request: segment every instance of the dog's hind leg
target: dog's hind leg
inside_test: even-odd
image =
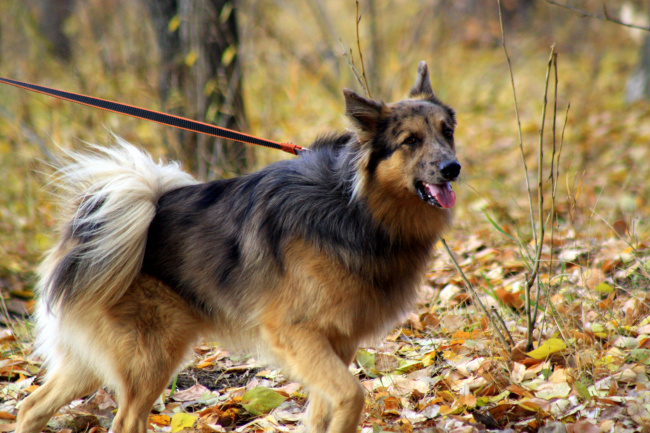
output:
[[[306,420],[305,424],[307,425],[309,433],[326,433],[331,419],[331,405],[328,400],[315,390],[311,390],[309,396],[308,407],[306,415]]]
[[[67,359],[60,363],[58,369],[51,374],[45,384],[32,393],[29,397],[22,401],[18,417],[18,425],[15,433],[40,433],[51,417],[62,407],[75,400],[91,393],[100,387],[101,383],[92,372],[78,363]]]
[[[351,347],[340,354],[327,337],[318,331],[307,326],[266,323],[263,328],[263,332],[274,354],[293,377],[302,382],[313,392],[317,394],[314,408],[310,410],[311,418],[307,421],[310,431],[333,433],[352,433],[356,432],[364,402],[364,393],[358,381],[350,374],[347,363],[354,355],[349,353]]]
[[[146,433],[148,415],[154,403],[167,386],[172,376],[186,357],[192,344],[196,342],[202,327],[202,321],[184,301],[167,286],[153,277],[141,275],[118,303],[111,307],[105,317],[106,322],[104,339],[111,347],[109,364],[118,395],[118,411],[111,430],[115,433]]]

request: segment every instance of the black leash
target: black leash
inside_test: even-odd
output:
[[[281,143],[256,137],[236,131],[181,117],[116,102],[65,91],[0,77],[0,83],[11,85],[19,88],[36,92],[61,99],[105,110],[155,122],[161,124],[239,142],[258,145],[280,150],[296,155],[298,155],[307,148],[289,143]]]

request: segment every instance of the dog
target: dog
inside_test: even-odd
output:
[[[426,63],[422,61],[408,98],[388,105],[344,89],[345,111],[352,125],[349,131],[320,137],[298,158],[277,162],[252,174],[200,184],[174,163],[155,163],[149,155],[118,138],[118,146],[75,154],[57,173],[62,217],[59,242],[47,255],[39,271],[36,352],[42,356],[47,371],[45,383],[22,402],[18,417],[17,433],[38,433],[61,407],[106,385],[115,389],[119,409],[112,423],[112,432],[145,433],[150,410],[201,335],[213,338],[228,347],[255,353],[280,366],[288,376],[303,383],[310,392],[306,421],[309,432],[356,432],[365,400],[361,386],[348,369],[360,344],[382,336],[412,308],[436,242],[451,223],[456,196],[449,183],[458,179],[461,167],[456,156],[454,139],[455,113],[433,93]]]

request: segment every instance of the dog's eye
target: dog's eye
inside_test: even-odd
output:
[[[442,131],[443,136],[448,139],[451,140],[452,140],[454,135],[454,131],[450,128],[446,127],[444,127]]]
[[[418,140],[416,136],[412,135],[410,135],[405,139],[403,143],[407,145],[412,145],[416,144]]]

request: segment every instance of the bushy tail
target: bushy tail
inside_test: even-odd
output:
[[[41,267],[38,290],[50,309],[58,309],[72,303],[113,303],[121,297],[140,272],[144,255],[148,228],[155,214],[156,203],[164,193],[176,188],[196,183],[190,175],[182,171],[177,163],[155,163],[148,154],[117,137],[117,146],[108,148],[94,146],[91,153],[68,153],[69,163],[59,168],[54,178],[63,217],[59,242],[48,254]]]

